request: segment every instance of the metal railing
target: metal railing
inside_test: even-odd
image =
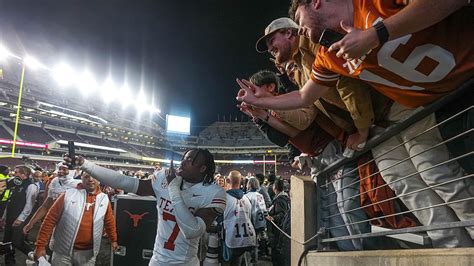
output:
[[[415,171],[408,174],[404,173],[394,178],[384,178],[384,174],[394,170],[413,159],[422,157],[425,153],[438,151],[450,143],[468,138],[474,138],[474,128],[468,128],[433,145],[421,151],[408,153],[406,157],[399,160],[392,159],[392,164],[375,170],[368,175],[364,176],[359,175],[359,169],[374,163],[379,167],[378,161],[389,156],[393,152],[420,137],[461,118],[474,111],[473,98],[467,107],[443,120],[386,150],[375,155],[371,159],[359,164],[349,171],[336,173],[350,164],[354,165],[369,152],[393,137],[457,99],[471,92],[474,88],[474,79],[471,79],[459,88],[448,95],[425,107],[417,108],[411,115],[388,127],[380,134],[370,139],[362,151],[356,152],[352,158],[341,158],[317,173],[313,174],[317,187],[316,192],[318,197],[316,213],[317,218],[318,244],[310,248],[321,251],[333,249],[342,241],[407,234],[428,234],[428,240],[431,231],[471,227],[474,233],[474,218],[438,223],[423,223],[416,219],[419,212],[469,201],[474,205],[474,189],[468,187],[470,197],[456,198],[438,203],[411,209],[403,207],[389,214],[381,214],[361,220],[351,221],[346,217],[356,212],[360,212],[369,207],[376,207],[378,204],[402,200],[428,190],[436,190],[460,182],[473,181],[474,173],[466,173],[459,165],[460,172],[452,178],[444,178],[440,183],[427,183],[425,187],[404,191],[398,194],[394,191],[393,195],[365,205],[352,206],[348,209],[342,206],[346,202],[360,202],[359,198],[380,189],[391,188],[405,182],[404,186],[410,186],[410,181],[423,175],[428,176],[456,163],[462,159],[469,159],[474,165],[474,150],[467,150],[466,152],[426,167],[414,167]],[[357,225],[368,225],[371,229],[370,223],[392,217],[399,217],[406,215],[417,225],[403,228],[392,228],[374,232],[351,232],[350,227]],[[361,182],[379,175],[385,180],[385,183],[348,196],[340,196],[337,200],[332,199],[347,189],[360,187]],[[337,181],[355,175],[359,177],[338,188],[329,188]],[[346,235],[338,236],[333,235],[332,230],[349,228]],[[330,224],[331,220],[340,217],[344,223]],[[337,208],[337,212],[330,212],[330,208]],[[429,240],[423,244],[430,245]],[[474,217],[474,213],[472,213],[470,217]]]

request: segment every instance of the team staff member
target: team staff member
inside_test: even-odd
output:
[[[100,183],[88,174],[84,172],[81,177],[82,182],[77,189],[72,189],[68,190],[57,199],[51,208],[41,226],[36,243],[35,257],[38,258],[46,255],[46,248],[54,229],[54,234],[55,244],[53,248],[52,265],[95,265],[95,259],[99,251],[104,227],[105,223],[105,230],[111,242],[112,250],[118,249],[115,219],[112,213],[111,204],[107,195],[100,191]]]

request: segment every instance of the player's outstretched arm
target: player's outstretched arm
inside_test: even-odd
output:
[[[76,165],[80,167],[80,169],[86,172],[98,180],[103,184],[110,187],[115,188],[121,189],[125,191],[133,193],[144,196],[153,196],[154,194],[150,180],[140,180],[136,178],[124,175],[116,171],[99,166],[91,162],[86,160],[81,156],[76,156]],[[70,163],[73,160],[66,154],[64,158],[66,164]]]

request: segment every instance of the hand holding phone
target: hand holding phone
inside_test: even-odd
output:
[[[319,44],[327,48],[328,48],[333,44],[336,42],[340,41],[344,36],[344,35],[340,33],[330,29],[326,28],[321,35],[320,39],[319,40]]]

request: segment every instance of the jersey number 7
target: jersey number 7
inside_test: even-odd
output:
[[[174,243],[180,231],[180,229],[177,223],[176,222],[176,217],[173,215],[167,212],[163,212],[163,214],[162,216],[164,221],[171,221],[175,222],[175,224],[172,232],[167,241],[165,241],[164,246],[164,248],[169,250],[174,251],[175,247],[175,245]]]

